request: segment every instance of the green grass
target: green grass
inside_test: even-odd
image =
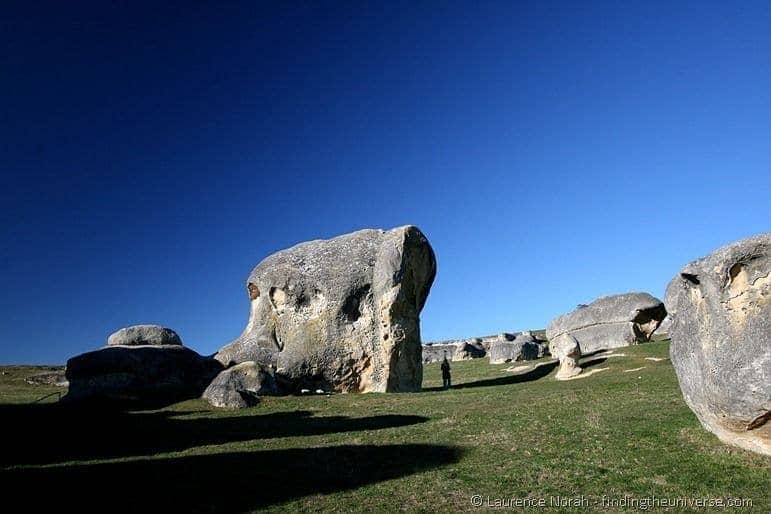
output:
[[[36,495],[33,505],[40,508],[72,502],[82,510],[104,510],[98,494],[120,495],[110,508],[132,510],[142,505],[176,511],[244,511],[257,510],[330,512],[403,510],[414,512],[472,511],[471,495],[495,498],[538,498],[587,496],[590,511],[635,512],[634,507],[601,508],[600,498],[750,498],[752,506],[728,511],[770,512],[771,459],[725,445],[701,427],[682,399],[670,361],[651,362],[644,357],[668,357],[668,343],[656,342],[617,350],[626,357],[595,358],[586,371],[610,368],[567,383],[554,381],[555,367],[547,364],[518,376],[504,369],[532,363],[489,365],[487,359],[453,363],[453,389],[442,392],[439,364],[425,366],[423,394],[379,394],[265,398],[259,406],[241,411],[214,410],[200,400],[184,402],[159,411],[127,413],[90,413],[62,409],[53,404],[24,405],[57,388],[29,385],[19,379],[30,369],[8,368],[0,380],[0,410],[6,431],[0,444],[0,484],[12,491],[47,491]],[[541,511],[578,512],[587,509],[551,507]],[[82,490],[98,492],[84,496]]]

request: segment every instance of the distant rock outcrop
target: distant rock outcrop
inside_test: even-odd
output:
[[[553,319],[547,328],[546,335],[550,342],[550,352],[560,359],[562,368],[556,378],[565,378],[580,373],[581,368],[577,366],[577,358],[591,352],[627,346],[648,341],[667,313],[662,301],[646,293],[628,293],[601,297],[588,305],[580,305],[576,310]]]
[[[456,350],[453,356],[453,361],[467,360],[484,357],[486,354],[486,350],[481,342],[471,342],[465,341],[460,343],[456,346]]]
[[[670,283],[667,289],[666,302],[672,321],[669,334],[671,338],[670,354],[684,398],[703,426],[727,443],[771,456],[771,232],[728,244],[707,256],[688,264]]]
[[[518,335],[511,341],[496,341],[492,343],[488,352],[491,364],[495,364],[539,359],[549,353],[548,348],[544,341],[537,338],[528,332]]]
[[[220,363],[213,359],[204,357],[180,344],[160,344],[156,342],[148,345],[127,344],[122,345],[111,344],[104,348],[79,355],[68,360],[65,373],[69,383],[69,389],[62,402],[90,402],[123,407],[158,407],[184,400],[200,397],[205,388],[223,367]],[[148,334],[144,328],[134,330],[130,327],[115,334]],[[163,332],[152,330],[155,334],[173,334],[179,339],[173,331],[165,328]],[[131,336],[127,341],[136,341],[137,337]],[[110,342],[115,340],[111,335]]]
[[[430,343],[422,345],[422,360],[423,364],[427,364],[435,362],[439,362],[446,358],[449,360],[453,360],[458,347],[457,343]]]
[[[68,387],[68,383],[63,369],[59,370],[55,370],[51,370],[37,373],[25,378],[26,383],[38,385],[51,385],[61,387]]]
[[[531,331],[510,333],[506,332],[495,335],[484,336],[464,339],[449,340],[425,343],[422,348],[424,364],[442,361],[446,355],[448,360],[457,361],[481,358],[490,355],[496,346],[495,355],[490,363],[507,362],[513,360],[528,360],[542,357],[548,350],[544,340],[537,337]],[[511,345],[515,341],[522,344]],[[523,343],[536,343],[526,345]]]
[[[256,405],[259,401],[259,396],[277,394],[278,391],[273,371],[254,362],[249,361],[234,366],[223,371],[213,380],[203,393],[203,398],[215,407],[242,408]]]
[[[306,242],[267,257],[254,268],[247,281],[247,290],[251,303],[250,320],[240,337],[220,350],[215,357],[225,365],[247,361],[275,367],[277,378],[297,389],[303,388],[353,392],[400,392],[421,390],[422,370],[419,315],[427,298],[436,273],[435,255],[426,237],[414,225],[388,230],[363,230],[331,239]]]

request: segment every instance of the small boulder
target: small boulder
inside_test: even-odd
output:
[[[109,336],[107,346],[132,346],[155,345],[175,345],[182,346],[182,341],[176,332],[171,329],[157,325],[136,325],[120,329]]]
[[[273,371],[252,361],[247,361],[220,372],[203,393],[203,398],[215,407],[238,408],[243,408],[255,405],[259,402],[259,396],[266,395],[273,395],[279,393]]]
[[[732,243],[684,267],[667,288],[666,303],[672,319],[669,334],[671,338],[670,355],[685,401],[705,428],[726,443],[771,456],[771,233],[766,233]]]

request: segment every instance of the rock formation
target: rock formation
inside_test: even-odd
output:
[[[628,293],[617,295],[600,297],[589,305],[581,305],[575,310],[552,320],[547,328],[546,335],[550,342],[550,352],[561,360],[561,369],[556,377],[565,378],[580,373],[581,368],[577,366],[577,360],[580,356],[600,350],[622,347],[648,341],[667,313],[663,303],[648,293]],[[567,334],[571,337],[561,337]]]
[[[123,335],[140,334],[149,335],[144,325],[134,331],[132,326],[117,332],[111,336],[107,347],[79,355],[68,360],[65,373],[69,383],[68,393],[62,400],[66,402],[94,402],[112,406],[131,407],[158,407],[184,400],[200,397],[202,392],[222,368],[222,364],[211,358],[205,358],[178,343],[158,344],[159,340],[170,341],[179,340],[178,336],[168,329],[149,331],[155,334],[149,339]],[[176,337],[158,339],[158,334],[172,334]],[[155,342],[145,345],[136,345],[137,340]],[[128,345],[116,345],[113,341],[127,341]]]
[[[222,371],[211,383],[203,393],[203,398],[216,407],[241,408],[256,405],[259,401],[259,396],[277,394],[278,390],[272,370],[251,361],[247,361]]]
[[[505,358],[501,362],[507,362],[511,360],[528,360],[542,357],[547,350],[544,340],[536,338],[531,331],[522,332],[508,333],[463,339],[439,341],[424,343],[422,351],[424,364],[442,361],[446,353],[448,360],[457,361],[481,358],[489,355],[492,347],[499,344],[496,359]],[[524,348],[524,353],[520,352],[523,348],[516,346],[519,359],[514,359],[502,356],[512,354],[515,346],[498,343],[509,343],[515,341],[522,343],[540,343],[540,347],[531,345]],[[539,357],[532,357],[535,353]]]
[[[108,346],[133,346],[156,345],[182,345],[182,341],[176,332],[168,328],[156,325],[136,325],[120,329],[108,337]]]
[[[667,289],[666,304],[672,318],[670,354],[685,401],[694,412],[703,426],[727,443],[771,456],[771,232],[730,244],[686,266],[670,283]]]
[[[562,333],[550,340],[549,350],[553,357],[559,358],[560,363],[560,367],[556,375],[556,380],[563,380],[571,378],[581,373],[582,369],[579,365],[579,359],[581,355],[581,350],[578,342],[575,337],[568,333]]]
[[[331,239],[306,242],[267,257],[253,269],[246,283],[251,305],[249,321],[241,336],[220,350],[216,357],[223,364],[253,361],[276,368],[277,379],[301,388],[356,392],[396,392],[421,390],[422,372],[419,315],[423,307],[436,274],[436,263],[433,251],[425,236],[414,225],[388,230],[363,230]]]

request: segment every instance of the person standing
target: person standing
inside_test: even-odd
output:
[[[451,380],[450,365],[445,352],[444,360],[441,365],[442,376],[443,380],[443,389],[447,389],[451,387]]]

